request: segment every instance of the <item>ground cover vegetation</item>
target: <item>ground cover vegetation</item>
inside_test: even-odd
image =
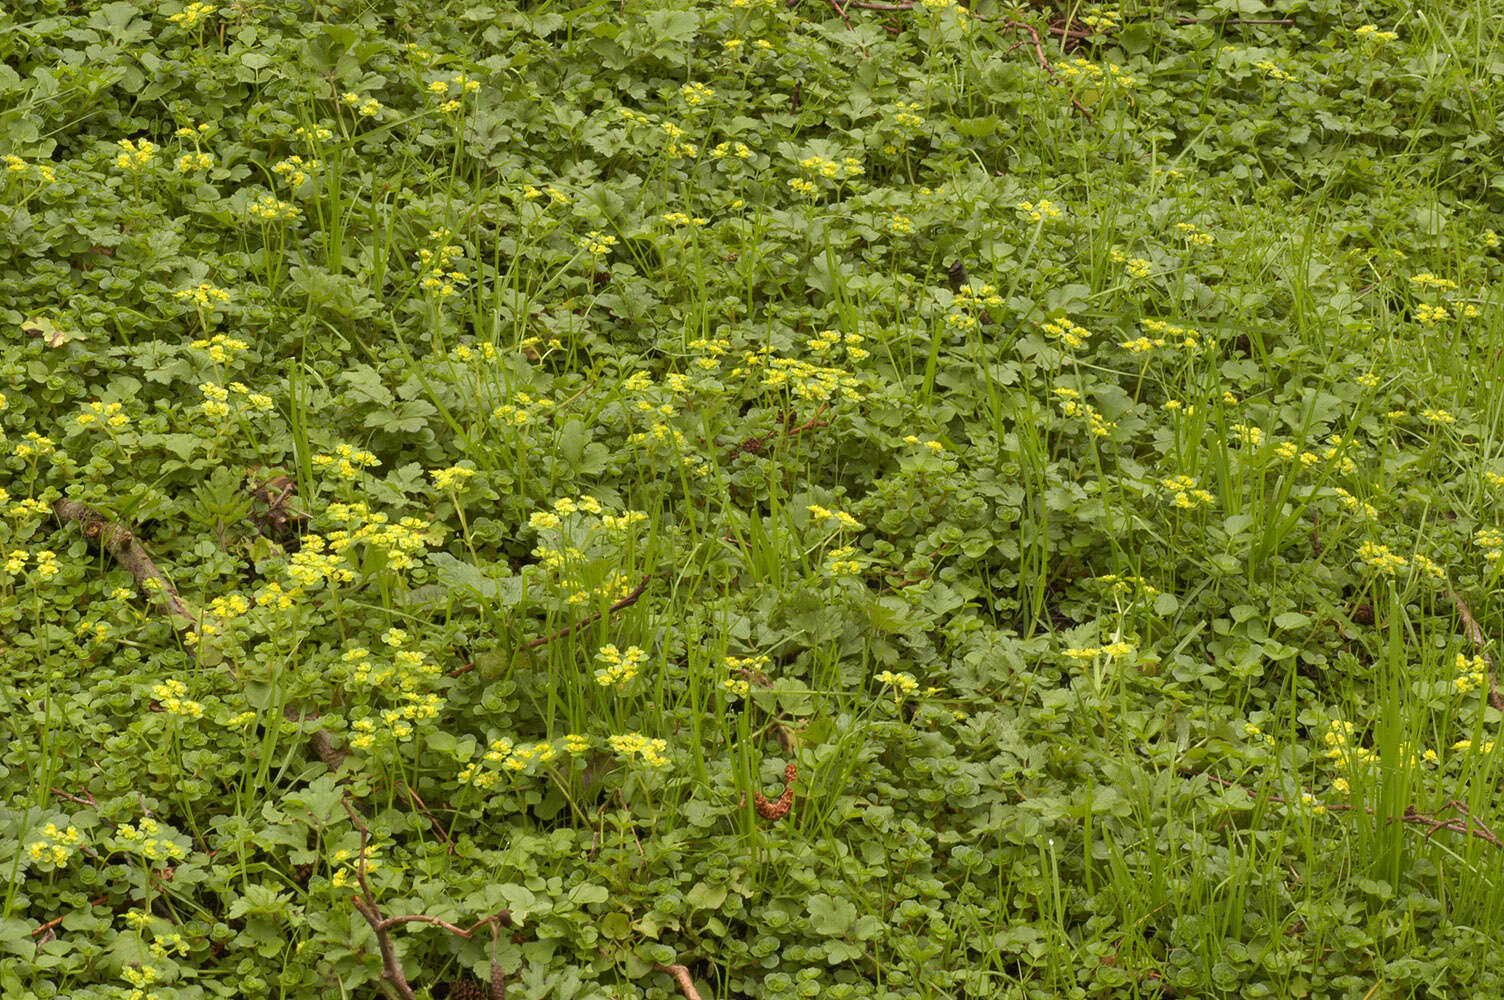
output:
[[[0,561],[0,994],[7,998],[606,997],[1472,997],[1504,994],[1494,637],[1503,635],[1504,327],[1499,301],[1504,23],[1495,5],[1316,1],[1013,7],[921,2],[159,2],[15,0],[0,15]]]

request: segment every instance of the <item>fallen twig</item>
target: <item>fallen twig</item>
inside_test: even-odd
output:
[[[661,964],[654,965],[656,971],[670,975],[676,982],[686,1000],[702,1000],[694,986],[687,967],[681,964],[676,963],[667,965]]]
[[[393,988],[402,1000],[417,1000],[401,966],[391,934],[391,928],[409,923],[424,923],[439,927],[468,940],[479,927],[490,925],[493,929],[491,988],[492,1000],[503,1000],[498,992],[501,976],[495,955],[495,936],[499,925],[513,926],[510,911],[504,910],[480,920],[467,929],[423,913],[384,918],[369,886],[366,868],[366,852],[370,838],[369,829],[347,797],[343,801],[346,810],[360,834],[360,845],[357,863],[357,878],[361,891],[360,895],[351,897],[352,904],[367,922],[375,934],[383,965],[383,977]]]
[[[1388,821],[1428,827],[1424,836],[1428,839],[1441,829],[1476,837],[1496,847],[1504,847],[1504,841],[1485,824],[1474,816],[1463,801],[1456,799],[1449,801],[1445,808],[1455,810],[1462,818],[1437,819],[1435,815],[1420,812],[1413,806],[1407,806],[1405,813],[1399,817],[1390,817]],[[1313,798],[1312,802],[1328,812],[1360,811],[1369,816],[1377,815],[1373,808],[1353,806],[1344,802],[1332,805],[1318,802]],[[1224,787],[1242,790],[1252,797],[1257,798],[1252,791],[1234,782],[1206,773],[1208,779]],[[1279,804],[1292,804],[1286,798],[1271,794],[1266,797],[1267,801]]]
[[[603,612],[598,611],[587,617],[564,627],[547,636],[537,638],[528,642],[528,648],[536,648],[560,638],[575,630],[586,626],[600,619],[605,614],[612,614],[637,602],[644,592],[653,575],[649,574],[645,576],[633,591],[613,604]],[[463,665],[447,674],[450,678],[461,676],[475,669],[475,663],[471,662]]]
[[[770,440],[778,436],[791,437],[811,429],[829,425],[818,418],[829,408],[829,403],[824,403],[808,421],[797,426],[789,426],[793,419],[786,420],[783,428],[760,435],[751,436],[738,443],[728,446],[733,453],[757,453],[767,446]]]
[[[1504,710],[1504,698],[1499,689],[1496,678],[1495,664],[1486,651],[1487,642],[1481,629],[1468,606],[1447,581],[1446,591],[1463,623],[1466,634],[1477,650],[1477,654],[1484,662],[1487,668],[1489,685],[1488,698],[1491,706],[1499,710]]]
[[[443,826],[432,813],[410,785],[404,782],[404,787],[410,799],[430,821],[436,833],[446,845],[447,853],[452,855],[456,852],[454,846]]]
[[[155,565],[141,544],[130,530],[107,520],[87,505],[71,500],[58,500],[53,505],[53,513],[61,523],[79,523],[85,538],[113,556],[118,563],[131,574],[140,588],[146,592],[157,591],[165,611],[173,618],[182,619],[181,624],[191,627],[197,625],[197,617],[180,597],[173,585]]]

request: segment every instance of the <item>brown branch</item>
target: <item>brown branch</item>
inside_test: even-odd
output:
[[[604,612],[596,612],[588,617],[556,631],[550,635],[532,640],[528,644],[529,648],[537,648],[564,636],[577,629],[587,626],[600,619],[605,614],[610,614],[634,604],[643,594],[651,578],[651,574],[644,576],[639,584],[631,593],[614,603]]]
[[[1291,26],[1295,23],[1293,19],[1271,19],[1215,18],[1210,20],[1220,24],[1244,24],[1267,25],[1278,25]],[[1179,24],[1195,24],[1202,23],[1204,19],[1182,16],[1175,18]]]
[[[564,627],[547,636],[536,638],[528,642],[528,648],[537,648],[562,637],[577,629],[587,626],[600,619],[605,614],[612,614],[635,603],[640,599],[652,577],[650,574],[645,576],[633,591],[613,604],[603,612],[598,611],[587,617]],[[475,662],[470,662],[452,671],[447,675],[451,678],[461,676],[475,669]]]
[[[370,837],[369,829],[347,796],[341,801],[360,834],[357,875],[361,895],[351,897],[351,903],[367,922],[376,937],[383,964],[383,978],[389,982],[402,1000],[417,1000],[401,966],[391,934],[391,928],[410,923],[421,923],[439,927],[467,940],[481,927],[489,925],[493,928],[491,991],[493,1000],[502,1000],[497,990],[503,979],[495,955],[497,928],[502,925],[515,926],[509,910],[503,910],[480,920],[466,929],[427,914],[418,914],[384,917],[369,886],[366,865],[366,852]]]
[[[1010,20],[1002,23],[1001,27],[1003,31],[1010,32],[1022,31],[1027,33],[1029,37],[1027,43],[1031,43],[1039,66],[1056,82],[1062,82],[1044,53],[1042,42],[1037,29],[1028,24]],[[1070,99],[1073,106],[1089,121],[1093,120],[1089,111],[1079,102],[1075,96],[1071,94]],[[1013,48],[1026,44],[1025,40],[1020,40]],[[982,20],[992,20],[978,17]]]
[[[655,971],[670,975],[676,982],[685,1000],[702,1000],[694,986],[687,967],[681,964],[676,963],[668,965],[659,964],[655,965]]]
[[[1504,710],[1504,698],[1499,689],[1496,678],[1495,664],[1486,651],[1487,641],[1470,608],[1456,592],[1448,581],[1446,587],[1447,595],[1455,607],[1463,623],[1466,634],[1477,650],[1479,656],[1484,662],[1487,668],[1489,684],[1489,692],[1488,697],[1490,705],[1497,710]]]
[[[828,426],[826,422],[819,420],[819,416],[830,406],[828,402],[821,406],[811,418],[801,425],[790,427],[787,420],[784,428],[759,435],[750,436],[742,441],[726,447],[734,453],[754,453],[761,452],[772,438],[782,436],[791,437],[811,429]]]
[[[45,934],[60,925],[66,918],[69,914],[65,914],[44,923],[35,928],[29,933],[34,937]],[[98,906],[108,901],[109,896],[101,896],[88,902],[90,906]]]
[[[1399,817],[1389,817],[1388,821],[1428,827],[1425,834],[1428,840],[1440,829],[1475,837],[1497,847],[1504,847],[1504,841],[1485,824],[1474,816],[1463,801],[1455,799],[1448,802],[1445,808],[1455,810],[1462,818],[1437,819],[1435,815],[1420,812],[1413,806],[1407,806],[1405,813]],[[1369,816],[1377,816],[1375,809],[1342,803],[1331,805],[1315,802],[1328,812],[1359,811]],[[1231,781],[1209,774],[1204,774],[1208,779],[1224,787],[1240,789],[1252,797],[1257,798],[1252,791]],[[1288,799],[1269,794],[1267,801],[1282,804],[1290,804]]]
[[[80,524],[85,538],[114,557],[117,562],[129,572],[143,591],[158,590],[164,609],[170,616],[182,619],[186,625],[196,625],[196,617],[182,600],[173,585],[155,565],[144,548],[129,529],[110,522],[86,505],[75,501],[59,500],[53,504],[53,513],[62,524],[73,522]]]
[[[846,10],[842,5],[840,0],[826,0],[832,8],[834,8],[845,24],[848,30],[852,30],[852,25]]]
[[[453,855],[455,851],[454,846],[443,827],[410,785],[404,781],[404,787],[414,805],[419,808],[430,821],[436,833],[446,845],[448,854]]]

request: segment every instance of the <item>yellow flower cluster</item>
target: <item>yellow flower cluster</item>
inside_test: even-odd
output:
[[[826,179],[844,180],[863,175],[864,171],[861,160],[855,157],[845,157],[839,162],[818,156],[811,156],[799,161],[800,167],[811,175],[817,175]]]
[[[703,217],[693,217],[681,212],[669,212],[662,216],[664,222],[672,226],[679,227],[689,226],[702,227],[708,224],[709,220]]]
[[[170,22],[184,28],[195,28],[208,17],[215,13],[217,8],[210,4],[201,2],[191,2],[168,18]]]
[[[1484,689],[1488,683],[1488,663],[1481,654],[1470,658],[1459,652],[1455,657],[1454,664],[1457,675],[1453,682],[1454,689],[1459,693],[1463,694]]]
[[[885,670],[876,675],[875,679],[885,686],[890,686],[894,689],[896,697],[902,697],[914,693],[918,687],[917,680],[908,672],[894,672]]]
[[[1411,556],[1411,560],[1417,569],[1424,575],[1434,581],[1441,582],[1445,581],[1446,577],[1445,569],[1439,564],[1422,553],[1416,553]]]
[[[1392,576],[1408,565],[1408,560],[1401,556],[1392,552],[1387,546],[1372,542],[1364,542],[1358,548],[1358,559],[1381,574]]]
[[[81,833],[71,824],[60,830],[55,823],[49,822],[44,827],[41,839],[34,841],[27,845],[27,853],[31,861],[49,863],[55,867],[63,867],[76,851],[81,839]]]
[[[1341,720],[1332,720],[1322,738],[1323,743],[1327,746],[1326,757],[1344,768],[1351,768],[1355,762],[1366,764],[1373,763],[1378,756],[1369,748],[1354,743],[1356,728],[1352,722]]]
[[[686,134],[685,130],[672,122],[663,122],[660,129],[673,141],[666,148],[666,154],[671,157],[680,157],[692,159],[698,157],[698,149],[695,144],[683,139]]]
[[[920,102],[900,102],[894,104],[893,119],[895,125],[907,130],[916,131],[922,128],[925,123],[924,117],[918,113],[921,108]]]
[[[1109,254],[1111,260],[1115,263],[1124,264],[1126,272],[1133,278],[1143,278],[1148,276],[1152,269],[1151,264],[1147,259],[1136,257],[1130,257],[1127,252],[1114,247]]]
[[[357,113],[363,117],[375,117],[381,111],[381,105],[379,101],[373,98],[362,98],[359,94],[352,92],[347,92],[342,95],[342,99],[345,105],[356,109]]]
[[[1446,410],[1430,408],[1421,411],[1421,418],[1426,422],[1433,425],[1448,425],[1456,422],[1456,418]]]
[[[1137,650],[1131,644],[1121,641],[1117,641],[1101,647],[1069,648],[1061,651],[1061,655],[1069,659],[1079,661],[1094,660],[1102,655],[1112,659],[1125,658],[1134,654]]]
[[[117,168],[130,172],[136,172],[151,164],[155,158],[158,150],[157,146],[148,140],[135,141],[128,139],[123,139],[118,142],[123,151],[116,157],[115,164]]]
[[[155,686],[152,690],[153,698],[158,701],[167,712],[190,718],[198,718],[202,716],[203,710],[201,703],[186,698],[187,686],[181,679],[172,678]]]
[[[212,309],[231,300],[229,292],[208,282],[202,282],[195,286],[178,290],[174,294],[179,301],[188,302],[200,309]]]
[[[1137,85],[1137,79],[1124,71],[1120,66],[1110,63],[1099,65],[1081,57],[1077,57],[1056,67],[1057,74],[1066,80],[1079,84],[1108,84],[1130,89]]]
[[[1138,354],[1147,353],[1166,345],[1166,341],[1161,338],[1151,339],[1147,337],[1141,336],[1132,340],[1121,342],[1120,346],[1132,353]]]
[[[1179,475],[1161,480],[1160,484],[1174,506],[1181,509],[1191,510],[1214,503],[1215,497],[1209,491],[1199,487],[1198,481],[1194,477]]]
[[[212,168],[214,164],[214,158],[213,154],[202,152],[181,154],[176,161],[176,168],[179,173],[187,174],[196,171],[206,171]]]
[[[1361,38],[1382,42],[1397,40],[1398,34],[1391,30],[1379,30],[1374,24],[1366,24],[1354,30],[1355,35]]]
[[[1259,69],[1272,79],[1279,81],[1287,81],[1292,79],[1291,75],[1277,64],[1270,60],[1260,60],[1254,64],[1255,68]]]
[[[667,768],[670,762],[666,755],[668,745],[666,740],[646,737],[636,732],[609,736],[607,740],[610,747],[620,758],[629,763],[635,758],[640,757],[645,764],[657,768]]]
[[[1054,389],[1054,394],[1059,398],[1062,414],[1067,417],[1080,417],[1086,419],[1090,432],[1097,437],[1107,437],[1117,424],[1106,420],[1092,405],[1079,402],[1079,394],[1076,390],[1062,387]]]
[[[825,567],[826,573],[832,576],[853,575],[860,573],[863,568],[863,563],[859,560],[851,557],[857,552],[854,546],[840,546],[827,553]]]
[[[554,407],[554,403],[546,398],[533,399],[529,394],[519,392],[514,395],[514,402],[495,407],[491,415],[493,420],[519,428],[533,422],[539,416],[549,411]]]
[[[1496,563],[1504,558],[1504,532],[1495,527],[1487,526],[1479,528],[1475,533],[1474,541],[1483,551],[1485,560],[1491,563]]]
[[[1067,349],[1073,350],[1082,346],[1091,335],[1089,331],[1064,316],[1042,323],[1041,328],[1044,332],[1057,340]]]
[[[322,165],[318,159],[306,159],[299,155],[293,155],[278,162],[272,168],[272,173],[284,181],[292,188],[298,188],[310,178],[307,171],[316,170]]]
[[[634,645],[629,647],[624,651],[619,650],[615,644],[609,644],[600,648],[595,655],[596,661],[604,665],[595,671],[595,680],[601,687],[615,687],[620,693],[637,676],[641,667],[649,658],[645,651]]]
[[[593,229],[583,237],[576,240],[576,245],[581,249],[594,256],[603,256],[618,242],[616,237]]]
[[[1365,517],[1370,520],[1376,520],[1378,516],[1377,510],[1371,503],[1360,501],[1344,488],[1334,486],[1333,490],[1339,501],[1349,512],[1358,517]],[[1302,460],[1311,453],[1302,453]]]
[[[1155,597],[1161,592],[1140,576],[1122,576],[1118,574],[1105,574],[1094,578],[1095,582],[1107,584],[1107,593],[1113,595],[1125,594],[1135,590],[1149,597]]]
[[[864,525],[850,514],[844,511],[828,509],[820,505],[810,504],[808,509],[813,518],[822,521],[836,520],[844,528],[858,531],[863,530]]]
[[[228,337],[222,334],[217,334],[207,339],[201,339],[193,341],[190,346],[195,349],[206,350],[211,360],[218,364],[222,364],[247,351],[248,347],[247,342],[234,338]]]
[[[738,141],[734,143],[728,142],[718,143],[711,151],[712,158],[720,159],[729,155],[733,155],[738,159],[745,160],[751,158],[752,152],[746,144]]]
[[[1427,304],[1421,304],[1416,306],[1414,314],[1416,321],[1425,327],[1430,328],[1449,318],[1449,313],[1445,307]]]
[[[342,527],[326,532],[325,543],[329,551],[342,553],[362,542],[384,550],[388,566],[396,571],[411,567],[429,542],[438,540],[438,534],[428,521],[415,517],[405,517],[394,523],[389,523],[386,513],[372,512],[363,500],[351,504],[331,503],[325,510],[325,516]]]
[[[551,743],[541,741],[530,745],[520,745],[515,748],[503,763],[504,767],[514,772],[519,772],[525,770],[534,763],[543,764],[555,759],[556,753]]]
[[[454,466],[446,469],[434,470],[431,474],[435,488],[441,491],[448,492],[462,487],[464,483],[475,475],[475,469],[461,466]]]
[[[1188,350],[1196,349],[1201,343],[1201,334],[1196,330],[1153,319],[1145,319],[1140,322],[1143,327],[1156,335],[1178,341],[1175,346]]]
[[[80,427],[87,428],[92,426],[101,425],[114,429],[121,429],[130,423],[130,418],[122,412],[122,404],[117,402],[105,403],[97,401],[86,404],[83,411],[75,419],[75,423]]]
[[[1262,445],[1264,436],[1263,428],[1239,422],[1231,425],[1230,430],[1244,445],[1250,448],[1257,448]]]
[[[454,267],[454,261],[464,253],[462,246],[446,242],[454,236],[450,230],[441,228],[430,232],[429,237],[440,244],[437,250],[422,247],[418,252],[418,267],[422,275],[421,286],[425,291],[436,295],[441,299],[455,294],[457,286],[468,284],[469,276]]]
[[[840,397],[850,401],[860,401],[861,395],[857,390],[861,383],[859,379],[845,370],[812,364],[798,359],[774,357],[765,360],[769,367],[762,372],[761,381],[762,387],[778,391],[791,390],[794,396],[805,401],[824,402]],[[744,356],[744,366],[731,371],[732,378],[748,374],[765,361],[763,357],[748,351]]]
[[[691,82],[682,86],[680,90],[681,97],[688,106],[696,107],[708,101],[714,94],[713,88],[703,83],[697,82]]]
[[[280,221],[295,221],[301,217],[301,210],[295,205],[289,202],[281,200],[269,194],[261,196],[249,207],[248,211],[252,218],[265,222]]]
[[[314,590],[325,584],[332,586],[353,581],[355,576],[354,571],[347,567],[339,550],[321,551],[326,545],[321,535],[310,533],[303,536],[300,549],[291,555],[287,565],[287,575],[296,588],[302,591]]]
[[[831,352],[843,344],[846,346],[846,353],[851,360],[861,360],[869,356],[869,352],[859,346],[865,339],[862,335],[855,333],[844,333],[834,330],[824,330],[815,337],[806,341],[806,347],[815,354],[823,354]]]
[[[1190,245],[1197,246],[1204,246],[1211,245],[1214,241],[1214,237],[1209,233],[1198,229],[1194,224],[1181,222],[1176,224],[1175,229],[1182,234]]]
[[[1027,201],[1019,202],[1016,208],[1034,222],[1042,222],[1059,218],[1062,214],[1061,210],[1051,202],[1047,200],[1042,200],[1037,203]]]
[[[339,478],[350,481],[358,477],[360,469],[379,465],[379,461],[375,455],[369,451],[355,448],[348,444],[342,443],[335,448],[333,453],[319,453],[314,455],[311,460],[312,467],[319,469],[332,469]]]

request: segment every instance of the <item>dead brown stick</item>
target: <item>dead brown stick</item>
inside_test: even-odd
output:
[[[1024,32],[1029,36],[1028,43],[1032,44],[1038,65],[1047,73],[1051,80],[1062,83],[1045,54],[1038,30],[1028,24],[1011,20],[1001,23],[1002,30],[1010,32]],[[1091,114],[1072,94],[1070,98],[1072,104],[1088,121],[1092,120]],[[1026,44],[1023,39],[1015,46]],[[982,20],[991,20],[988,18],[978,18]]]
[[[821,406],[809,420],[797,426],[787,426],[792,419],[786,422],[784,428],[759,435],[754,435],[728,447],[733,452],[742,452],[751,453],[760,452],[771,439],[779,436],[792,437],[808,430],[829,425],[818,419],[829,406],[828,402]]]
[[[842,5],[840,0],[826,0],[829,4],[839,15],[845,24],[849,31],[853,28],[846,10]]]
[[[547,636],[537,638],[528,642],[528,648],[537,648],[564,636],[575,630],[586,626],[598,620],[605,614],[610,614],[634,604],[642,596],[651,578],[650,574],[645,576],[633,591],[607,608],[605,612],[596,612],[587,617],[562,628]],[[473,661],[451,671],[447,676],[454,677],[461,676],[475,669],[475,665]]]
[[[417,1000],[398,958],[391,933],[391,928],[408,923],[424,923],[440,927],[468,940],[481,926],[501,924],[512,926],[510,911],[504,910],[477,922],[467,929],[426,914],[384,917],[369,886],[366,867],[366,852],[370,837],[369,830],[347,796],[343,801],[343,805],[360,834],[360,844],[357,862],[357,877],[361,891],[359,895],[351,897],[352,904],[367,922],[376,937],[383,964],[383,977],[403,1000]],[[493,957],[493,983],[499,975]]]
[[[1437,831],[1442,829],[1475,837],[1496,847],[1504,847],[1504,841],[1485,824],[1474,816],[1463,801],[1455,799],[1448,802],[1446,807],[1459,813],[1462,818],[1437,819],[1435,815],[1421,812],[1408,805],[1402,817],[1390,817],[1390,822],[1396,821],[1411,825],[1427,826],[1425,837],[1429,840]],[[1342,803],[1331,805],[1318,803],[1328,812],[1360,811],[1366,815],[1376,816],[1374,809]],[[1236,783],[1213,775],[1205,774],[1208,779],[1224,787],[1239,789],[1256,798],[1253,792]],[[1289,800],[1270,794],[1266,800],[1278,804],[1290,804]]]
[[[35,928],[29,933],[34,937],[44,934],[58,926],[63,922],[69,914],[65,914],[44,923]],[[90,906],[100,906],[108,900],[109,896],[101,896],[88,902]]]
[[[404,787],[413,804],[418,807],[429,820],[438,836],[446,845],[448,854],[454,854],[454,846],[444,828],[411,786],[404,781]]]
[[[668,965],[659,964],[655,966],[655,970],[669,975],[674,979],[686,1000],[701,1000],[700,995],[694,986],[687,967],[681,964],[676,963]]]
[[[643,593],[652,577],[647,574],[631,593],[614,603],[604,612],[597,612],[583,619],[556,631],[550,635],[532,640],[528,644],[530,648],[536,648],[562,637],[579,628],[585,627],[600,619],[605,614],[610,614],[636,603]]]
[[[197,617],[182,600],[173,585],[155,565],[144,548],[129,529],[110,522],[85,504],[68,500],[58,500],[53,505],[53,513],[61,523],[78,523],[81,527],[85,538],[107,552],[129,572],[144,592],[158,591],[165,611],[188,626],[197,625]]]
[[[1497,683],[1495,665],[1491,657],[1486,652],[1487,641],[1470,608],[1448,581],[1446,587],[1447,595],[1456,609],[1469,639],[1474,645],[1480,658],[1484,661],[1488,672],[1490,705],[1497,710],[1504,710],[1504,697],[1501,693]]]
[[[1223,19],[1219,18],[1211,19],[1204,19],[1182,16],[1175,18],[1179,24],[1196,24],[1201,23],[1205,20],[1210,20],[1220,24],[1291,25],[1295,23],[1292,19],[1253,19],[1233,18]]]

